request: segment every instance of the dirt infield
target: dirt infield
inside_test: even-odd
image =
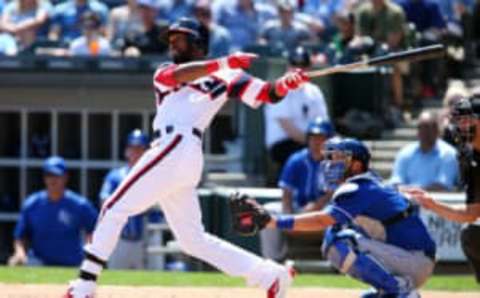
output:
[[[149,298],[246,298],[264,298],[265,294],[261,291],[256,289],[236,288],[213,288],[209,287],[195,288],[181,287],[183,288],[165,287],[134,287],[112,286],[103,286],[98,291],[98,298],[132,298],[136,297]],[[60,298],[67,286],[57,285],[30,285],[0,284],[0,297],[5,298]],[[293,288],[289,293],[288,298],[353,298],[359,297],[360,291],[356,290],[313,288]],[[466,292],[462,293],[431,291],[425,291],[421,293],[423,298],[480,298],[480,292]]]

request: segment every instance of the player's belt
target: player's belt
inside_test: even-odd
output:
[[[160,138],[166,134],[170,134],[174,132],[175,130],[175,126],[173,125],[166,125],[164,129],[160,130],[155,130],[153,134],[154,138],[155,139]],[[193,127],[191,131],[192,135],[193,135],[197,137],[201,140],[202,140],[203,134],[199,128]]]
[[[382,221],[383,225],[386,226],[394,224],[408,217],[414,213],[416,208],[415,207],[409,200],[408,202],[408,206],[404,211],[400,212],[389,218]]]

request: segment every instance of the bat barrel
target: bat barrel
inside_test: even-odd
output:
[[[376,66],[395,63],[404,61],[407,62],[411,62],[428,59],[441,57],[445,54],[445,50],[444,46],[440,44],[435,44],[437,45],[433,45],[415,49],[411,49],[399,52],[389,54],[382,56],[369,59],[368,64],[370,66]]]

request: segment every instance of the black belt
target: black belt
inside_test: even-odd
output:
[[[156,139],[162,137],[163,134],[170,134],[174,132],[175,130],[175,126],[173,125],[167,125],[164,130],[155,130],[153,134],[155,140]],[[191,133],[195,136],[202,140],[203,134],[199,128],[193,127]]]
[[[382,221],[382,224],[385,226],[391,225],[400,221],[408,217],[412,214],[414,213],[415,209],[416,209],[414,204],[411,203],[411,201],[408,201],[408,206],[404,211],[400,212],[389,218]]]
[[[425,256],[429,258],[432,262],[435,262],[436,260],[436,256],[435,252],[430,252],[424,251]]]

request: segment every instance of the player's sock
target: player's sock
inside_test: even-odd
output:
[[[85,258],[80,268],[79,278],[84,280],[95,281],[96,281],[101,272],[106,265],[106,261],[104,261],[92,254],[88,252],[85,252]]]

